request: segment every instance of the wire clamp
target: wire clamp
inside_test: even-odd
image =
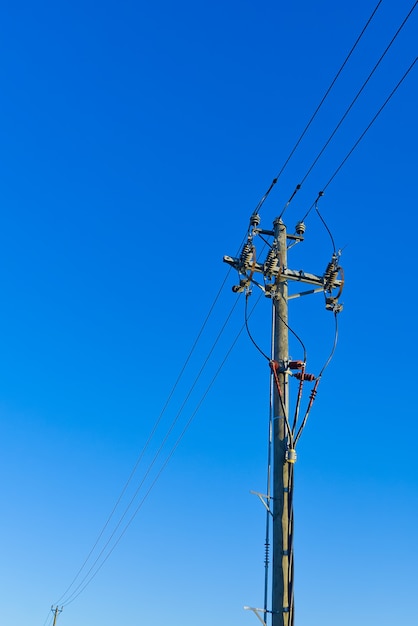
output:
[[[295,463],[297,459],[297,455],[296,450],[292,448],[288,448],[286,452],[286,457],[285,457],[287,462],[293,464]]]

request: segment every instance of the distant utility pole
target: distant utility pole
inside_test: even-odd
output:
[[[57,619],[59,614],[62,612],[63,608],[62,606],[60,610],[57,605],[55,608],[55,610],[53,606],[52,605],[51,610],[54,616],[53,622],[52,626],[56,626]]]
[[[250,293],[253,285],[261,289],[273,302],[272,354],[269,360],[273,383],[273,450],[272,495],[260,496],[272,520],[273,533],[272,544],[271,609],[267,608],[267,597],[264,609],[251,609],[262,624],[267,626],[267,617],[271,614],[271,626],[294,626],[294,607],[293,588],[294,584],[293,541],[293,471],[296,458],[296,447],[314,399],[321,374],[317,377],[305,372],[306,362],[289,360],[288,300],[313,293],[323,292],[325,296],[325,307],[336,315],[343,307],[337,302],[343,286],[342,270],[338,264],[340,254],[335,252],[322,277],[287,268],[287,254],[288,248],[304,240],[305,225],[300,221],[296,226],[296,234],[290,235],[281,219],[276,217],[272,230],[259,229],[260,217],[256,213],[251,216],[249,233],[239,258],[225,256],[224,261],[236,269],[240,277],[239,285],[233,287],[233,291]],[[267,237],[272,239],[264,264],[259,262],[254,243],[255,236],[260,236],[265,243]],[[289,374],[299,381],[299,390],[296,398],[294,416],[290,419],[289,388]],[[303,385],[305,381],[314,382],[307,409],[303,417],[299,417]],[[306,283],[314,287],[306,291],[288,294],[288,282]],[[262,275],[263,281],[257,283],[256,275]]]

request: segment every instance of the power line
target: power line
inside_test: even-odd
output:
[[[273,188],[278,181],[308,130],[318,113],[340,75],[355,49],[363,36],[383,0],[379,0],[356,40],[329,86],[305,127],[278,173],[261,199],[255,208],[254,213],[258,213]],[[294,195],[300,187],[296,187]]]
[[[318,386],[321,380],[325,370],[330,363],[334,355],[337,346],[338,340],[338,313],[334,313],[335,324],[334,339],[332,348],[330,353],[318,376],[316,378],[314,387],[311,393],[310,400],[303,419],[300,426],[298,431],[295,437],[294,446],[298,442],[307,422],[313,402],[316,396]]]
[[[307,217],[316,205],[319,199],[337,175],[364,137],[381,113],[385,107],[401,85],[411,71],[418,60],[418,57],[416,57],[405,72],[371,120],[346,155],[322,189],[315,201],[312,204],[301,220],[303,222]]]
[[[243,325],[240,329],[211,380],[205,390],[188,421],[170,451],[164,462],[142,499],[111,548],[93,573],[89,579],[88,576],[92,571],[97,560],[89,571],[84,579],[76,589],[63,604],[64,607],[74,602],[93,580],[110,556],[124,535],[142,507],[175,452],[190,426],[225,364],[243,331],[246,325]],[[250,313],[250,316],[263,295],[261,293]],[[85,580],[84,586],[82,586]]]
[[[85,568],[111,521],[125,493],[135,474],[142,459],[152,440],[166,410],[193,354],[204,331],[228,279],[231,269],[230,267],[216,295],[183,365],[161,411],[136,462],[109,515],[97,538],[78,571],[70,584],[60,598],[58,602],[62,601],[74,585]],[[186,397],[180,410],[165,437],[156,455],[147,470],[140,483],[134,495],[119,520],[110,537],[92,566],[96,563],[114,535],[130,508],[163,447],[175,424],[183,410],[215,347],[218,342],[237,303],[236,299],[233,306],[228,315],[216,340],[208,354],[200,371]],[[73,591],[69,597],[71,598],[74,593]]]
[[[76,581],[85,567],[112,519],[128,487],[137,471],[138,467],[146,452],[166,411],[171,400],[182,378],[188,364],[196,348],[216,305],[228,279],[231,269],[230,267],[212,303],[201,327],[186,358],[174,384],[157,419],[152,428],[147,440],[142,449],[126,482],[121,491],[109,515],[96,540],[70,584],[61,596],[58,603],[65,597]]]
[[[52,621],[51,609],[50,611],[49,609],[48,614],[44,622],[43,626],[48,626],[46,625]]]
[[[418,0],[416,0],[414,4],[400,25],[389,43],[364,82],[352,101],[323,146],[315,158],[301,181],[300,186],[304,183],[333,138],[347,116],[377,69],[387,53],[402,30],[416,7]],[[283,209],[282,214],[283,216],[284,211]]]
[[[418,59],[418,57],[416,57],[384,102],[370,122],[363,132],[354,144],[341,163],[323,188],[324,191],[329,185],[335,177],[356,148],[382,111],[413,68]]]
[[[65,600],[65,597],[73,586],[86,566],[117,507],[122,497],[123,493],[120,496],[99,537],[70,585],[60,599],[60,604],[66,605],[74,600],[79,594],[76,593],[80,588],[101,558],[136,499],[140,490],[143,486],[145,481],[159,457],[167,441],[183,411],[197,383],[204,371],[238,303],[238,299],[236,299],[207,355],[186,396],[181,406],[164,437],[164,438],[142,478],[135,492],[109,537],[91,566],[87,573],[76,588],[72,591]],[[128,481],[130,481],[137,468],[139,461],[138,461]],[[221,290],[226,281],[226,278],[219,291],[216,299],[218,298]],[[210,313],[209,313],[205,321],[206,323]],[[127,483],[124,488],[126,491]],[[213,305],[210,312],[213,311]],[[109,557],[105,557],[105,561]],[[194,346],[196,345],[196,340]]]

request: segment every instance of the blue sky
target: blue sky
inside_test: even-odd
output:
[[[99,535],[165,403],[226,274],[222,255],[234,255],[247,229],[250,214],[280,168],[374,8],[375,2],[333,3],[215,2],[85,2],[16,2],[1,9],[1,219],[0,237],[2,354],[0,407],[2,491],[0,584],[2,589],[0,623],[50,625],[50,604],[60,601]],[[296,623],[317,626],[416,624],[418,493],[415,357],[417,348],[414,277],[417,221],[417,70],[415,66],[320,200],[320,208],[342,253],[346,279],[337,352],[325,376],[300,446],[296,472]],[[269,371],[264,361],[243,332],[163,473],[121,540],[90,584],[59,616],[61,626],[133,624],[256,624],[256,618],[241,608],[263,603],[264,511],[250,490],[265,490]],[[262,225],[268,228],[306,172],[414,2],[383,0],[375,18],[261,211]],[[183,410],[179,411],[237,296],[229,289],[237,279],[231,274],[151,443],[123,497],[125,506],[133,496],[173,420],[179,416],[160,457],[142,486],[132,510],[136,510],[232,344],[244,320],[244,303],[240,301]],[[289,231],[304,214],[416,56],[418,14],[415,10],[337,134],[285,213]],[[309,369],[318,372],[333,342],[332,319],[319,295],[290,302],[290,322],[307,345]],[[288,253],[291,268],[322,273],[332,253],[329,237],[313,212],[307,221],[306,242]],[[259,345],[269,350],[270,302],[261,300],[250,322]],[[101,540],[117,525],[114,515]]]

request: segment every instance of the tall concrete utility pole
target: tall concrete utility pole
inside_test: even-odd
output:
[[[258,494],[267,510],[267,516],[273,519],[271,594],[271,609],[267,608],[268,576],[266,576],[264,609],[247,608],[253,611],[260,622],[265,626],[294,626],[294,612],[293,589],[294,584],[293,543],[293,486],[294,464],[296,460],[296,446],[305,425],[317,391],[318,384],[335,348],[337,333],[336,325],[334,347],[328,360],[318,376],[305,373],[306,361],[291,361],[289,352],[288,300],[307,295],[322,292],[325,296],[325,308],[334,313],[335,318],[342,308],[338,301],[344,282],[339,260],[340,253],[335,251],[322,276],[289,269],[287,265],[287,254],[288,248],[304,241],[305,225],[300,222],[296,225],[296,234],[288,234],[286,227],[280,218],[274,219],[273,230],[259,229],[260,217],[256,212],[251,217],[247,239],[238,258],[225,256],[223,260],[237,270],[239,275],[239,284],[233,287],[235,293],[245,292],[249,295],[253,286],[261,289],[273,303],[272,354],[269,360],[273,385],[273,400],[272,404],[273,420],[272,455],[273,459],[272,486],[272,495],[263,496]],[[265,243],[267,238],[272,238],[264,263],[259,262],[254,241],[259,235]],[[289,374],[300,383],[290,420]],[[306,410],[301,413],[301,399],[305,381],[313,384]],[[290,282],[309,284],[312,288],[307,291],[288,293],[288,287]],[[262,281],[258,282],[257,275],[262,275]]]
[[[288,284],[286,279],[280,277],[273,299],[273,359],[279,366],[278,376],[279,386],[274,387],[273,400],[273,556],[272,589],[272,626],[291,626],[293,622],[293,562],[291,516],[292,500],[291,468],[286,458],[289,443],[286,425],[289,409],[289,397],[287,364],[289,360],[288,321]],[[282,267],[287,268],[287,240],[286,227],[280,219],[274,221],[274,240],[277,244],[277,254]],[[279,397],[278,387],[282,392]]]

